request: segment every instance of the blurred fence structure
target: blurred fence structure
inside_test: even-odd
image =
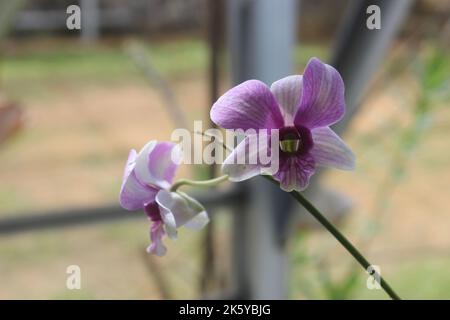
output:
[[[258,299],[279,299],[286,298],[288,269],[284,243],[295,216],[292,211],[301,212],[294,204],[287,194],[258,178],[253,181],[244,183],[229,191],[223,192],[214,191],[208,194],[200,194],[195,197],[213,213],[216,207],[234,207],[233,242],[233,266],[231,298]],[[232,79],[235,84],[251,78],[257,78],[269,84],[277,79],[292,73],[293,69],[292,55],[296,38],[297,10],[298,0],[230,0],[226,1],[228,17],[228,34],[231,63]],[[354,114],[375,69],[376,69],[408,12],[413,0],[354,0],[342,27],[332,62],[341,73],[346,84],[346,93],[347,107],[351,112],[347,114],[342,125],[336,128],[340,133],[346,128]],[[87,223],[102,222],[140,216],[127,213],[117,205],[103,208],[92,208],[0,219],[0,235],[58,227],[67,227]],[[382,13],[382,30],[367,30],[365,21],[367,16],[366,8],[373,4],[378,5]],[[316,176],[307,193],[319,192]]]
[[[8,2],[22,2],[26,4],[18,14],[12,27],[14,31],[21,33],[28,32],[54,32],[67,33],[66,22],[67,15],[66,8],[71,5],[79,5],[83,13],[80,34],[84,38],[96,39],[103,31],[110,31],[123,33],[130,32],[156,32],[166,29],[177,31],[200,29],[205,11],[204,0],[173,0],[169,1],[149,0],[120,1],[114,0],[61,0],[57,1],[39,0],[32,1],[20,0],[8,0]],[[147,18],[151,15],[151,19]]]

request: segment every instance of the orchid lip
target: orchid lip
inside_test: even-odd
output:
[[[154,202],[149,203],[144,206],[144,210],[150,220],[154,222],[161,221],[163,221],[162,220],[159,208],[157,203],[155,202],[157,201],[152,201]]]
[[[281,140],[280,143],[280,150],[286,153],[297,153],[298,151],[301,147],[301,140],[299,139],[288,139],[284,140]]]
[[[285,127],[280,130],[280,141],[279,143],[281,152],[288,154],[304,154],[308,152],[312,147],[313,143],[310,131],[308,128],[300,126],[299,127],[295,127]]]

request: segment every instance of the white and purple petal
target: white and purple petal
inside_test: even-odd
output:
[[[292,75],[281,79],[277,81],[272,84],[270,89],[279,105],[281,110],[282,115],[284,119],[284,126],[292,126],[294,122],[294,118],[300,105],[300,101],[302,93],[302,75]]]
[[[194,230],[199,230],[206,226],[209,222],[209,217],[203,205],[196,200],[185,193],[178,191],[177,193],[183,197],[187,202],[188,205],[193,213],[194,216],[188,220],[184,223],[184,227]]]
[[[303,86],[300,106],[293,122],[297,125],[302,125],[311,129],[318,127],[328,126],[340,120],[343,116],[345,112],[344,83],[338,71],[331,66],[323,63],[316,58],[312,58],[308,63],[303,74]]]
[[[272,146],[271,142],[275,135],[278,139],[278,129],[272,129],[270,134],[264,130],[260,130],[259,134],[253,134],[247,135],[227,157],[222,165],[222,172],[229,176],[230,181],[238,182],[246,180],[261,174],[272,174],[276,172],[278,168],[278,143],[273,151],[271,147]]]
[[[145,184],[138,180],[135,174],[135,166],[136,152],[134,149],[130,151],[126,166],[124,172],[122,184],[119,197],[119,201],[122,207],[128,210],[136,210],[141,209],[148,203],[154,200],[158,190]]]
[[[187,224],[187,223],[192,222],[191,227],[195,225],[203,227],[209,220],[203,207],[197,202],[193,203],[188,198],[184,197],[178,193],[165,190],[160,190],[156,196],[156,202],[158,203],[161,214],[161,217],[164,222],[166,232],[170,238],[176,238],[177,234],[177,228]],[[194,222],[193,219],[197,219]]]
[[[251,147],[257,139],[257,135],[250,135],[245,137],[243,141],[241,141],[225,160],[222,166],[222,173],[228,175],[230,181],[238,182],[246,180],[258,175],[261,174],[262,167],[257,160],[258,152],[257,148]]]
[[[135,169],[137,178],[141,181],[147,184],[156,186],[165,189],[169,188],[173,179],[177,168],[182,156],[180,151],[180,147],[176,144],[171,142],[163,142],[149,141],[141,150],[137,156],[136,161],[136,167]]]
[[[194,230],[199,230],[205,227],[209,222],[209,217],[206,211],[202,211],[196,215],[191,219],[187,222],[186,222],[184,226],[189,229]]]
[[[314,159],[317,165],[335,168],[345,170],[352,170],[355,166],[355,156],[351,150],[344,142],[341,138],[328,127],[314,128],[311,132],[313,140],[313,146],[310,152],[311,155]]]
[[[222,128],[229,129],[274,129],[282,127],[284,122],[278,105],[272,93],[266,84],[257,80],[248,80],[228,91],[217,100],[212,107],[210,114],[212,121]]]

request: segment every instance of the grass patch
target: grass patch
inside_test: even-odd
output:
[[[26,50],[12,55],[4,55],[2,65],[3,81],[36,80],[49,80],[57,78],[89,78],[99,80],[106,80],[112,77],[122,78],[137,73],[137,69],[125,50],[125,46],[119,45],[111,46],[85,47],[80,45],[69,48],[54,48],[48,51],[35,52]],[[181,73],[204,70],[207,64],[207,49],[202,41],[186,39],[174,42],[150,43],[145,44],[151,63],[163,74],[171,76]]]

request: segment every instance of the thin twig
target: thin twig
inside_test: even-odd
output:
[[[207,137],[213,138],[221,144],[223,148],[224,149],[230,152],[234,151],[232,150],[234,149],[230,147],[225,144],[225,142],[220,139],[220,137],[204,132],[195,131],[192,133],[200,135]]]
[[[168,114],[173,120],[177,128],[187,128],[187,121],[183,110],[177,100],[173,91],[170,86],[164,78],[150,62],[142,45],[136,43],[125,47],[128,53],[136,65],[142,72],[151,85],[155,87],[160,94],[168,109]]]

